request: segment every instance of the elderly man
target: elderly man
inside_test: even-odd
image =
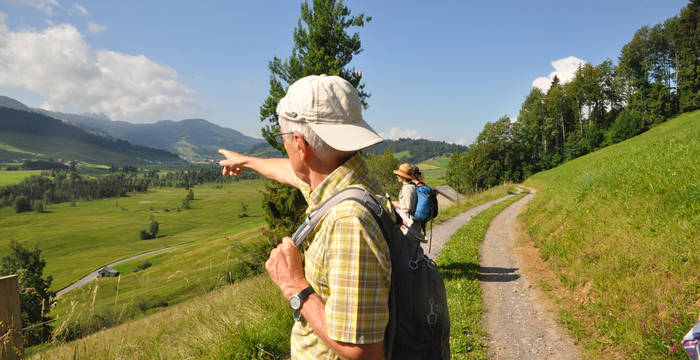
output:
[[[304,265],[300,252],[289,237],[285,237],[280,245],[272,251],[266,265],[269,275],[278,286],[294,311],[295,322],[291,336],[291,353],[293,359],[382,359],[384,334],[389,318],[388,300],[391,283],[391,262],[389,250],[381,229],[367,209],[355,201],[345,201],[335,206],[325,217],[309,237],[311,241],[305,253]],[[301,189],[311,210],[337,192],[351,186],[363,188],[374,194],[385,194],[382,187],[370,174],[358,150],[383,141],[362,118],[360,100],[356,89],[341,77],[320,75],[302,78],[290,86],[285,97],[281,99],[277,107],[280,129],[279,140],[287,151],[288,159],[265,159],[244,156],[227,150],[218,151],[227,158],[221,161],[224,175],[238,175],[245,168],[253,169],[267,177]],[[383,201],[388,210],[391,206],[388,201]]]

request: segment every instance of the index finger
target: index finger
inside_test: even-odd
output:
[[[224,149],[219,149],[218,152],[219,153],[223,155],[228,157],[228,155],[232,153],[232,151]]]

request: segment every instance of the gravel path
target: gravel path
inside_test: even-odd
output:
[[[425,255],[426,253],[432,260],[436,259],[442,249],[456,231],[467,223],[472,218],[496,203],[501,202],[516,195],[511,194],[474,207],[465,212],[460,214],[441,224],[434,226],[432,230],[432,245],[430,242],[422,244]],[[427,232],[426,239],[430,239],[431,233],[429,229]]]
[[[489,335],[488,354],[491,359],[580,359],[573,339],[552,320],[554,315],[543,302],[539,301],[529,275],[520,271],[521,267],[529,268],[513,249],[519,233],[519,227],[516,216],[534,196],[534,190],[532,192],[500,213],[492,222],[486,234],[481,248],[479,277],[482,283],[484,306],[483,326]]]
[[[90,273],[84,277],[77,281],[60,290],[56,293],[56,297],[62,296],[64,294],[79,287],[84,285],[97,278],[97,271],[103,267],[100,268]],[[128,261],[145,256],[154,254],[158,253],[178,247],[179,245],[169,247],[155,250],[144,253],[120,260],[107,265],[105,266],[111,267],[115,266],[124,262]]]

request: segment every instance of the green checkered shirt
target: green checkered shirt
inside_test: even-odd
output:
[[[389,318],[388,300],[391,282],[391,262],[389,250],[380,228],[370,211],[356,201],[345,201],[334,207],[320,223],[309,237],[310,244],[304,255],[305,261],[304,267],[306,279],[325,303],[325,316],[329,338],[337,341],[356,344],[372,344],[382,341]],[[364,188],[373,194],[384,194],[383,187],[369,175],[369,171],[359,152],[333,172],[313,191],[301,179],[297,182],[309,205],[307,211],[315,208],[339,190],[352,186]],[[313,331],[304,320],[295,323],[291,336],[291,359],[334,359],[338,358]],[[387,200],[384,205],[389,209],[389,204]]]

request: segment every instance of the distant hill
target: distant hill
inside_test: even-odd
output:
[[[137,124],[121,121],[113,121],[99,115],[80,115],[51,112],[38,110],[50,116],[71,122],[91,132],[95,132],[130,141],[135,144],[163,149],[173,152],[188,160],[202,160],[219,158],[218,149],[223,148],[240,152],[245,152],[252,146],[264,143],[264,140],[247,136],[233,129],[222,127],[211,123],[203,119],[188,119],[179,121],[165,120],[147,124]]]
[[[22,103],[14,99],[4,96],[0,95],[0,106],[21,110],[30,111],[31,109]]]
[[[182,161],[177,155],[167,151],[132,144],[126,141],[93,134],[73,125],[36,112],[20,110],[6,107],[0,107],[0,158],[7,160],[27,158],[39,159],[58,158],[69,160],[78,160],[115,165],[149,163],[173,163]]]
[[[436,141],[424,139],[409,139],[404,138],[397,140],[386,140],[383,142],[372,146],[364,150],[365,153],[378,154],[384,154],[389,147],[394,154],[403,153],[402,156],[397,156],[403,161],[411,163],[418,163],[428,159],[440,156],[450,155],[455,152],[464,152],[468,150],[468,146],[447,143],[443,141]]]
[[[101,114],[75,114],[56,112],[30,108],[18,101],[4,96],[0,96],[0,106],[5,106],[15,109],[37,112],[54,118],[70,122],[89,132],[126,140],[134,144],[166,150],[177,154],[184,159],[195,160],[217,159],[221,157],[217,152],[221,147],[239,152],[247,152],[252,146],[263,144],[264,149],[264,140],[244,135],[238,131],[213,124],[203,119],[188,119],[179,121],[165,120],[147,124],[137,124],[121,121],[113,121]],[[266,151],[273,150],[270,146]]]

